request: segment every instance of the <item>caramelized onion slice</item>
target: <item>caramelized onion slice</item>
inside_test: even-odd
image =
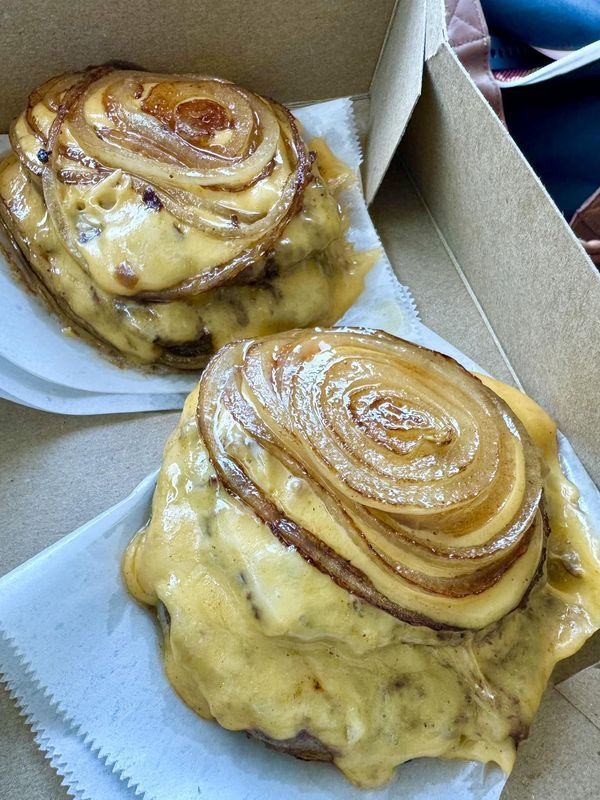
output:
[[[80,265],[90,273],[99,266],[88,264],[86,248],[78,241],[76,208],[86,208],[86,187],[93,187],[117,171],[138,192],[141,212],[125,231],[133,243],[141,236],[137,228],[145,223],[143,193],[150,191],[164,213],[202,234],[209,257],[189,258],[185,263],[190,275],[177,283],[154,273],[145,286],[125,290],[112,282],[109,263],[103,287],[119,294],[160,302],[183,296],[200,294],[220,286],[263,259],[301,207],[305,187],[313,177],[312,164],[294,118],[282,105],[223,80],[191,75],[162,75],[108,65],[52,79],[30,95],[28,110],[13,126],[12,143],[28,170],[41,178],[45,202],[64,244]],[[43,160],[36,155],[43,148]]]
[[[210,363],[201,381],[197,423],[221,482],[280,538],[351,593],[409,623],[439,627],[480,628],[516,608],[538,571],[544,541],[539,458],[520,421],[499,397],[450,358],[378,331],[355,329],[300,331],[225,347]],[[281,475],[295,477],[313,494],[314,505],[295,503]]]

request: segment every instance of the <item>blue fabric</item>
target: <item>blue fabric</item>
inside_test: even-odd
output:
[[[490,31],[512,35],[516,39],[532,46],[553,49],[578,49],[600,38],[600,0],[482,0],[482,7]]]
[[[568,75],[537,84],[503,91],[503,102],[508,129],[518,145],[566,218],[570,219],[575,211],[600,185],[600,82],[597,65],[591,65]]]
[[[553,61],[526,44],[511,36],[494,34],[491,37],[490,56],[490,63],[492,70],[513,69],[532,69],[541,67]]]
[[[575,211],[600,185],[600,61],[566,75],[533,85],[503,90],[502,97],[508,130],[568,220]],[[491,69],[529,69],[549,62],[534,51],[530,46],[558,49],[577,49],[600,38],[600,0],[482,0],[482,5],[492,38]]]

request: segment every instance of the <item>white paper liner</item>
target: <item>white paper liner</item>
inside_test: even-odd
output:
[[[0,357],[0,397],[27,406],[41,410],[64,414],[86,415],[98,413],[98,406],[101,401],[104,413],[117,413],[165,410],[181,407],[185,394],[101,394],[73,389],[48,382],[22,370]]]
[[[96,414],[181,408],[185,397],[197,380],[197,374],[148,374],[134,368],[119,368],[81,338],[63,335],[61,323],[36,296],[25,290],[0,250],[0,397],[43,410],[67,414]],[[319,135],[325,138],[335,155],[353,168],[358,177],[361,153],[353,118],[351,99],[343,98],[293,110],[303,125],[307,140]],[[405,334],[412,332],[417,318],[414,304],[407,289],[399,284],[382,249],[382,257],[367,277],[365,290],[353,308],[354,314],[366,313],[376,297],[385,297],[403,310],[402,325]],[[351,225],[349,236],[359,251],[380,246],[380,241],[370,218],[358,183],[354,188],[343,193],[341,200],[349,214]],[[0,241],[13,258],[11,246],[0,224]],[[0,154],[8,150],[7,136],[0,138]]]
[[[24,658],[5,638],[0,637],[0,662],[5,665],[6,672],[4,676],[10,695],[20,708],[26,723],[31,729],[35,740],[52,767],[63,780],[61,784],[76,800],[110,800],[114,798],[129,800],[139,795],[133,789],[129,790],[127,781],[122,781],[120,775],[114,771],[85,744],[84,737],[78,734],[75,728],[64,719],[44,690],[26,667]],[[9,674],[18,674],[18,680],[14,684]],[[79,784],[79,775],[83,775],[83,784]]]
[[[506,779],[497,767],[424,758],[400,766],[393,783],[377,791],[354,790],[331,765],[307,764],[269,750],[261,744],[198,718],[178,699],[163,674],[158,645],[158,635],[150,615],[127,596],[120,575],[120,559],[129,539],[148,517],[156,474],[150,476],[125,500],[0,580],[0,666],[19,705],[34,724],[38,743],[78,797],[93,800],[132,797],[132,788],[149,800],[192,800],[198,797],[257,800],[269,796],[311,800],[324,797],[343,800],[389,800],[400,797],[423,800],[497,800]],[[577,483],[582,493],[581,506],[600,530],[600,496],[566,440],[559,436],[561,460],[566,474]],[[456,356],[460,353],[420,324],[417,341]],[[401,311],[395,320],[387,309],[388,327],[394,333],[402,323]],[[458,358],[468,368],[479,369],[469,358]],[[373,324],[383,326],[374,314]]]
[[[0,615],[3,638],[0,642],[0,665],[13,695],[33,725],[39,746],[50,753],[52,764],[64,776],[66,785],[80,798],[131,798],[133,789],[155,800],[196,800],[199,796],[232,800],[285,796],[291,800],[316,800],[325,796],[347,800],[388,800],[402,796],[417,800],[437,798],[496,800],[504,783],[499,769],[478,764],[422,759],[401,766],[393,783],[378,791],[362,791],[351,787],[333,766],[301,762],[270,750],[258,742],[200,719],[177,698],[164,676],[157,644],[157,632],[150,615],[127,596],[120,577],[120,560],[131,535],[148,517],[155,478],[152,474],[127,499],[0,580]]]
[[[199,797],[256,800],[271,796],[300,800],[326,797],[343,800],[407,798],[414,800],[497,800],[505,781],[498,767],[422,758],[401,766],[391,784],[377,791],[354,790],[332,766],[300,762],[196,717],[176,696],[163,674],[154,624],[149,615],[126,595],[120,576],[120,560],[128,540],[147,518],[156,475],[149,476],[128,498],[35,557],[0,580],[0,668],[12,694],[33,729],[36,740],[72,794],[81,800],[118,800],[142,796],[148,800],[195,800]],[[19,402],[64,413],[93,413],[180,407],[182,397],[163,381],[159,391],[142,388],[145,377],[131,370],[118,370],[83,342],[60,336],[59,341],[82,352],[88,367],[66,383],[46,366],[43,376],[18,368],[9,358],[0,359],[0,394]],[[387,258],[382,258],[368,277],[364,294],[343,318],[342,323],[379,327],[456,357],[469,369],[478,369],[474,363],[420,323],[409,292],[396,281]],[[310,135],[324,135],[337,155],[358,168],[360,154],[349,101],[340,100],[297,111]],[[559,438],[564,472],[582,489],[582,505],[600,529],[600,497],[566,440]],[[343,200],[351,205],[352,237],[359,248],[380,244],[357,186]],[[91,392],[92,360],[111,372],[113,394]],[[60,327],[37,302],[21,291],[20,302],[34,305],[43,325]]]

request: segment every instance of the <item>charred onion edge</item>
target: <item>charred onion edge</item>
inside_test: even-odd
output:
[[[335,749],[327,747],[316,737],[307,730],[302,729],[293,737],[286,739],[276,739],[257,729],[250,729],[245,732],[250,737],[256,739],[271,749],[275,750],[305,761],[313,761],[332,762],[339,753]]]
[[[538,517],[539,493],[536,498],[530,524],[520,527],[519,536],[509,543],[513,545],[505,558],[460,578],[461,590],[455,577],[431,579],[425,574],[394,563],[368,540],[354,520],[352,515],[359,517],[367,513],[349,499],[345,500],[351,512],[349,514],[333,490],[313,479],[309,472],[294,458],[277,445],[274,439],[263,425],[251,405],[244,400],[236,386],[228,383],[223,392],[223,404],[235,420],[256,439],[259,445],[280,461],[294,475],[307,482],[341,524],[363,548],[369,550],[393,575],[400,575],[408,582],[429,592],[455,598],[465,597],[481,593],[498,582],[513,563],[525,552],[540,521]],[[488,545],[477,548],[436,548],[407,535],[400,529],[390,528],[380,518],[370,518],[367,524],[378,527],[401,538],[411,546],[430,552],[442,560],[456,559],[477,561],[493,551]],[[517,528],[516,524],[506,526],[492,543],[503,537],[509,531]],[[502,552],[509,548],[497,548]]]
[[[182,282],[174,287],[156,292],[142,292],[132,296],[136,299],[145,301],[164,302],[190,295],[196,295],[226,283],[263,258],[280,237],[283,230],[291,220],[301,209],[305,189],[312,177],[312,166],[294,118],[290,111],[274,101],[269,100],[288,116],[292,132],[292,138],[298,161],[295,173],[293,198],[286,213],[266,237],[235,258],[216,266],[204,273]],[[162,193],[157,192],[160,198]]]
[[[70,325],[80,337],[98,347],[119,366],[130,365],[126,355],[101,336],[82,318],[75,314],[69,305],[50,291],[41,278],[35,264],[36,259],[42,261],[41,270],[50,263],[47,258],[38,254],[30,253],[27,243],[13,228],[11,213],[4,200],[0,197],[0,223],[6,231],[16,258],[11,258],[7,250],[6,253],[15,272],[23,281],[28,289],[39,297],[60,322]],[[156,345],[162,349],[160,355],[152,365],[139,362],[139,369],[157,367],[159,372],[161,368],[175,368],[188,370],[204,368],[211,357],[210,353],[202,354],[195,358],[185,357],[169,350],[169,343],[157,342]]]
[[[237,463],[227,455],[214,435],[203,408],[214,408],[236,364],[232,364],[224,372],[218,389],[211,384],[212,370],[217,361],[213,358],[205,370],[200,382],[196,420],[211,462],[222,484],[230,494],[252,510],[284,545],[295,547],[305,560],[327,575],[343,589],[399,619],[412,625],[426,626],[435,630],[459,630],[408,610],[394,603],[377,591],[369,579],[360,571],[322,542],[312,533],[285,517],[279,510],[246,475]],[[240,349],[240,343],[235,343],[219,350],[220,360],[226,353],[231,354]]]
[[[15,133],[16,121],[11,128],[11,145],[24,166],[37,176],[41,176],[44,196],[48,210],[69,251],[84,270],[88,271],[85,259],[74,237],[67,228],[60,213],[59,202],[55,197],[57,180],[67,184],[95,183],[114,170],[91,156],[86,156],[84,152],[72,152],[58,143],[62,125],[92,85],[123,65],[114,62],[107,64],[88,68],[82,73],[65,73],[50,79],[30,94],[26,113],[26,120],[34,136],[39,139],[49,155],[48,162],[44,165],[33,162],[23,152]],[[287,208],[267,233],[235,257],[176,285],[162,290],[144,291],[125,296],[132,300],[161,303],[188,296],[198,295],[227,283],[265,257],[272,248],[289,222],[301,209],[305,189],[312,178],[312,163],[293,116],[289,110],[271,98],[259,98],[277,116],[282,115],[290,126],[291,140],[284,136],[286,148],[297,164],[289,179],[288,189],[291,199]],[[62,99],[55,110],[56,114],[46,139],[34,120],[32,110],[55,87],[64,88]],[[233,187],[231,191],[242,191],[269,175],[275,166],[272,159],[257,175],[242,185]],[[169,191],[155,187],[156,194],[176,217],[177,203],[170,198]],[[57,162],[58,156],[64,156],[87,169],[64,167],[58,171]],[[132,174],[135,188],[142,193],[148,182]],[[216,185],[208,188],[216,190],[224,188]]]
[[[424,625],[434,630],[457,631],[461,628],[444,624],[398,605],[377,590],[367,576],[318,539],[315,535],[286,516],[264,494],[246,474],[238,462],[226,452],[212,429],[213,412],[221,401],[236,420],[259,444],[282,462],[292,473],[305,479],[321,498],[325,497],[343,519],[343,526],[361,537],[365,544],[385,567],[426,591],[453,597],[461,597],[480,593],[494,585],[527,549],[536,526],[541,526],[543,544],[547,534],[547,521],[541,506],[541,489],[535,492],[535,508],[530,521],[506,559],[466,578],[469,591],[454,591],[449,584],[457,578],[443,579],[444,591],[439,582],[428,585],[425,576],[410,569],[404,575],[369,543],[335,496],[311,477],[307,470],[289,454],[283,452],[252,407],[241,396],[237,388],[236,378],[242,368],[244,357],[255,339],[231,344],[221,350],[218,358],[209,362],[200,382],[196,419],[200,434],[207,448],[209,458],[222,484],[231,495],[251,509],[283,544],[295,547],[306,561],[313,565],[347,591],[410,625]],[[359,335],[372,334],[385,337],[388,342],[399,341],[417,349],[431,351],[380,332],[367,329],[331,329],[335,335],[345,331]],[[474,380],[478,381],[485,392],[490,394],[509,411],[514,423],[516,416],[496,395],[477,378],[448,356],[442,356]],[[539,576],[545,548],[542,543],[540,560],[528,585],[515,603],[515,608],[519,606]],[[468,553],[466,558],[477,558],[487,554],[484,547],[478,554]],[[518,420],[520,435],[529,443],[528,435]],[[286,336],[301,335],[293,331]],[[408,538],[414,544],[420,544]]]

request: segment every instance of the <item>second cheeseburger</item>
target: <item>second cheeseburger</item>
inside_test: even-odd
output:
[[[13,152],[0,166],[0,215],[24,258],[23,273],[30,287],[43,298],[69,328],[122,361],[184,369],[202,368],[215,350],[234,339],[268,334],[291,328],[334,323],[362,290],[363,277],[373,263],[373,253],[356,253],[346,238],[346,222],[338,201],[341,188],[354,178],[350,170],[333,156],[322,139],[305,143],[298,121],[282,104],[221,79],[187,75],[163,75],[107,65],[52,78],[30,95],[26,109],[14,120],[10,135]]]
[[[379,331],[334,329],[302,331],[232,344],[215,355],[185,407],[179,426],[167,444],[149,523],[130,543],[123,565],[128,588],[141,602],[157,608],[163,627],[166,672],[177,691],[194,710],[232,730],[244,730],[278,748],[303,758],[331,760],[359,786],[376,786],[388,780],[397,764],[421,755],[493,761],[510,772],[518,743],[525,737],[554,663],[575,651],[600,624],[600,564],[592,530],[577,506],[577,490],[564,478],[557,458],[556,427],[544,411],[525,395],[492,379],[475,377],[450,358]]]

